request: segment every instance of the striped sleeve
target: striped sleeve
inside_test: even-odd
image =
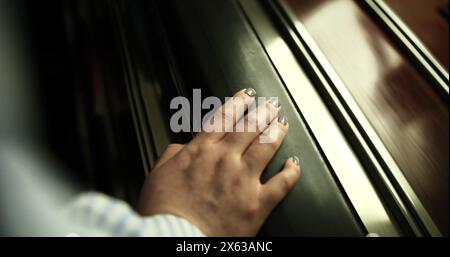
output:
[[[104,235],[124,237],[203,237],[204,235],[198,228],[183,218],[168,214],[160,214],[147,217],[143,217],[138,214],[126,203],[103,194],[94,192],[84,193],[77,197],[73,203],[69,206],[64,211],[70,221],[90,230],[101,231]],[[89,235],[80,235],[83,236],[91,236]]]

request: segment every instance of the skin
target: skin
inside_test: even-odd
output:
[[[292,157],[286,161],[283,169],[263,185],[260,181],[261,174],[280,146],[288,131],[289,125],[280,123],[277,118],[280,109],[269,102],[262,102],[254,111],[258,113],[254,117],[259,121],[265,121],[266,126],[255,132],[201,132],[192,141],[185,145],[175,144],[169,145],[147,177],[142,190],[138,210],[142,216],[148,216],[158,214],[172,214],[186,219],[196,226],[207,236],[255,236],[262,225],[275,206],[288,194],[300,177],[300,166],[294,162]],[[217,111],[223,112],[223,119],[239,120],[252,118],[247,114],[231,109],[233,113],[227,113],[230,109],[222,107]],[[273,143],[260,143],[258,138],[261,133],[268,133],[269,126],[276,131]],[[232,100],[224,104],[234,104],[233,100],[240,100],[246,103],[254,102],[254,97],[249,96],[242,90],[235,94]],[[276,116],[272,121],[268,120],[269,112]],[[262,108],[264,108],[266,116],[263,116]]]

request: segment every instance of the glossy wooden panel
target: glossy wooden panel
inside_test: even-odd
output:
[[[448,70],[449,66],[449,26],[448,22],[440,12],[440,8],[444,7],[448,2],[448,0],[407,0],[383,0],[407,25],[418,37],[442,65]]]
[[[444,233],[448,235],[448,179],[449,163],[448,158],[449,142],[449,125],[448,108],[416,70],[406,60],[380,27],[361,8],[356,2],[347,0],[289,0],[290,5],[326,56],[348,88],[375,129],[438,226]]]

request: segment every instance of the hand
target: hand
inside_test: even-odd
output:
[[[267,126],[252,132],[201,132],[192,141],[185,145],[173,144],[168,146],[158,162],[147,177],[142,190],[139,207],[139,212],[145,216],[157,214],[172,214],[185,218],[195,225],[207,236],[255,236],[272,210],[287,194],[293,187],[299,178],[300,174],[299,161],[297,157],[292,157],[287,160],[282,170],[265,184],[261,184],[260,177],[262,172],[278,149],[285,137],[289,126],[286,118],[277,118],[280,108],[277,102],[265,101],[255,109],[256,115],[250,116],[251,111],[243,118],[245,110],[228,112],[230,108],[221,107],[218,111],[224,114],[223,119],[238,120],[242,118],[247,120],[254,116],[259,121],[265,121],[270,113],[275,119],[263,123]],[[255,100],[255,92],[250,89],[240,91],[229,101],[224,104],[233,104],[238,99],[248,104]],[[269,134],[269,127],[275,131],[273,143],[259,143],[258,136]]]

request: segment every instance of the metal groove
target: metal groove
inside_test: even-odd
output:
[[[361,1],[362,5],[372,13],[378,20],[382,24],[382,28],[386,29],[393,37],[396,42],[407,55],[425,77],[433,86],[448,105],[449,97],[449,74],[422,43],[417,37],[399,17],[394,12],[394,11],[381,0],[365,0]]]
[[[120,53],[122,60],[124,73],[126,77],[125,82],[133,118],[135,125],[136,133],[140,149],[143,166],[145,175],[148,172],[155,162],[156,156],[154,144],[151,139],[149,143],[148,133],[144,133],[144,130],[149,132],[148,123],[143,112],[143,103],[140,101],[139,92],[136,88],[137,84],[136,74],[134,74],[130,56],[127,46],[123,21],[118,4],[114,1],[110,1],[112,19],[116,22],[117,28],[116,32],[120,43],[121,43],[121,53]]]

